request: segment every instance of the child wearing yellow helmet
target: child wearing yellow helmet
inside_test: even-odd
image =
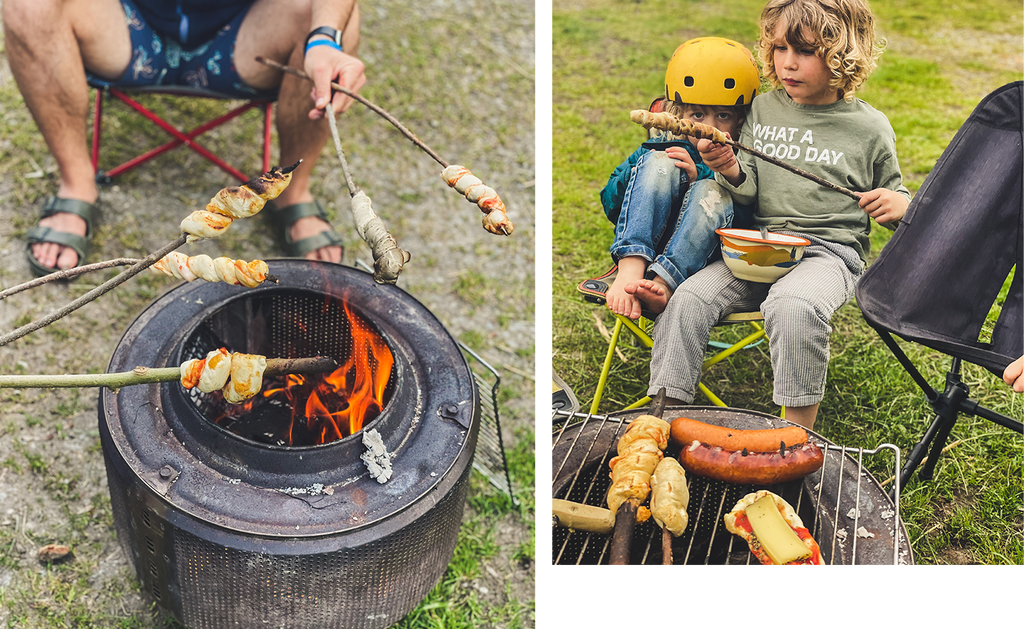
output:
[[[619,270],[605,297],[611,311],[635,319],[640,316],[642,303],[635,293],[637,283],[647,276],[670,292],[689,276],[701,269],[718,249],[716,229],[733,225],[735,212],[747,213],[749,209],[734,208],[730,195],[714,180],[712,171],[701,161],[694,138],[663,133],[650,138],[613,172],[600,196],[606,215],[616,225],[611,254]],[[757,66],[749,50],[737,42],[719,37],[704,37],[687,41],[676,49],[666,70],[665,96],[654,104],[677,117],[713,126],[737,139],[760,82]]]

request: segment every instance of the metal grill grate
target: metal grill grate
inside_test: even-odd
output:
[[[480,428],[476,452],[472,466],[487,478],[493,486],[507,494],[514,505],[519,506],[513,490],[507,463],[498,411],[497,393],[500,382],[500,376],[497,371],[466,345],[459,342],[460,348],[484,368],[494,380],[490,382],[474,370],[473,374],[481,399]],[[490,395],[484,395],[489,390]]]
[[[758,564],[743,540],[725,530],[723,518],[744,495],[758,489],[770,489],[791,504],[820,546],[824,561],[831,564],[912,564],[912,555],[899,512],[897,494],[895,505],[864,466],[865,458],[877,456],[886,451],[894,453],[893,475],[900,469],[899,449],[888,443],[871,450],[839,446],[811,433],[826,454],[823,468],[801,480],[765,487],[735,485],[687,474],[690,499],[687,511],[690,522],[683,535],[673,540],[673,562],[677,564]],[[553,424],[559,427],[553,435],[553,497],[602,508],[610,482],[608,462],[615,454],[617,439],[641,411],[604,416],[556,411],[552,414]],[[593,534],[556,527],[553,532],[553,563],[558,564],[608,564],[612,535]],[[687,407],[667,410],[664,416],[668,422],[682,414],[701,421],[745,430],[782,426],[779,418],[749,411],[711,407]],[[631,563],[661,564],[661,530],[652,520],[636,525],[631,550]]]

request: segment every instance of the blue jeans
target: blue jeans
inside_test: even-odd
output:
[[[631,174],[625,192],[620,215],[615,228],[615,238],[610,249],[613,258],[617,263],[622,257],[639,256],[652,263],[648,269],[663,279],[672,290],[706,265],[709,259],[719,248],[720,239],[714,230],[732,225],[734,210],[731,195],[713,179],[698,180],[687,186],[687,174],[663,151],[651,150],[641,156]],[[656,250],[667,236],[663,251]],[[678,215],[673,224],[671,219],[677,207]]]

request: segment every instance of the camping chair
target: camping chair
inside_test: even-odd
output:
[[[257,108],[262,111],[264,124],[263,137],[263,166],[261,172],[269,172],[271,156],[271,134],[272,100],[249,100],[225,113],[186,132],[181,131],[128,95],[129,91],[133,94],[160,94],[196,98],[208,98],[222,100],[238,100],[237,97],[199,88],[183,86],[165,85],[125,88],[99,86],[90,82],[90,86],[96,88],[91,156],[98,183],[109,184],[113,178],[178,146],[185,145],[241,182],[246,182],[253,177],[246,175],[194,141],[196,137],[237,117],[250,109]],[[104,93],[119,100],[171,135],[174,139],[110,169],[103,170],[99,168]]]
[[[910,455],[900,474],[899,485],[904,485],[932,449],[918,476],[925,480],[931,479],[937,459],[960,412],[978,416],[1020,433],[1024,431],[1022,422],[985,408],[969,398],[969,388],[960,379],[961,361],[977,364],[1000,376],[1007,365],[1024,353],[1024,328],[1022,296],[1024,217],[1022,210],[1022,81],[998,89],[981,102],[954,137],[910,205],[897,231],[856,286],[856,297],[863,314],[924,393],[935,412],[935,418]],[[893,338],[893,334],[948,355],[952,361],[941,392],[931,387]],[[978,340],[988,315],[1013,266],[1014,276],[989,342]]]
[[[634,321],[622,315],[614,314],[616,321],[609,340],[608,348],[590,410],[591,415],[597,413],[610,372],[623,328],[631,332],[638,341],[649,350],[654,346],[650,331],[655,316],[645,312],[638,321]],[[767,338],[763,325],[763,315],[757,311],[728,314],[716,326],[746,323],[753,329],[749,335],[732,344],[710,341],[709,346],[720,350],[703,362],[704,370],[728,358],[740,350],[756,346]],[[605,295],[613,280],[617,267],[613,266],[607,272],[598,277],[585,280],[578,285],[577,289],[589,303],[605,305]],[[703,382],[698,382],[698,388],[712,404],[722,407],[728,406],[721,398],[713,393]],[[624,408],[630,410],[644,406],[650,403],[650,397],[645,397]]]

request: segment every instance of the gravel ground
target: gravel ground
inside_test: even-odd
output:
[[[411,258],[398,285],[430,308],[455,336],[502,372],[501,413],[506,445],[533,440],[534,278],[534,4],[523,0],[433,0],[412,4],[383,0],[364,6],[361,55],[367,66],[368,83],[362,94],[388,110],[448,162],[464,164],[501,194],[517,231],[509,238],[492,236],[480,227],[480,213],[439,179],[440,166],[379,117],[358,105],[338,121],[354,180],[373,200],[375,209]],[[55,622],[63,605],[46,582],[61,577],[36,561],[36,549],[55,541],[73,546],[75,604],[92,618],[110,618],[110,626],[157,626],[114,536],[96,424],[97,390],[0,389],[0,625],[79,626],[66,619]],[[143,256],[176,237],[178,221],[232,181],[224,173],[181,148],[127,174],[102,191],[102,216],[89,261]],[[145,273],[53,325],[0,348],[0,373],[58,374],[102,371],[121,335],[139,311],[176,282]],[[15,87],[3,52],[0,63],[0,290],[32,279],[24,257],[24,235],[35,219],[37,200],[56,189],[56,168]],[[494,524],[498,556],[488,561],[476,586],[490,605],[501,606],[511,598],[529,604],[533,599],[533,566],[510,559],[520,545],[531,544],[532,530],[519,518],[505,516]],[[46,314],[115,274],[103,271],[72,283],[50,284],[0,301],[0,333]],[[345,265],[371,256],[352,228],[346,184],[329,145],[315,174],[314,194],[326,205],[346,243]],[[237,221],[226,238],[185,247],[185,253],[251,259],[281,255],[268,220]],[[201,141],[254,175],[259,172],[259,124],[248,118]],[[104,120],[105,163],[164,140],[120,112]]]

